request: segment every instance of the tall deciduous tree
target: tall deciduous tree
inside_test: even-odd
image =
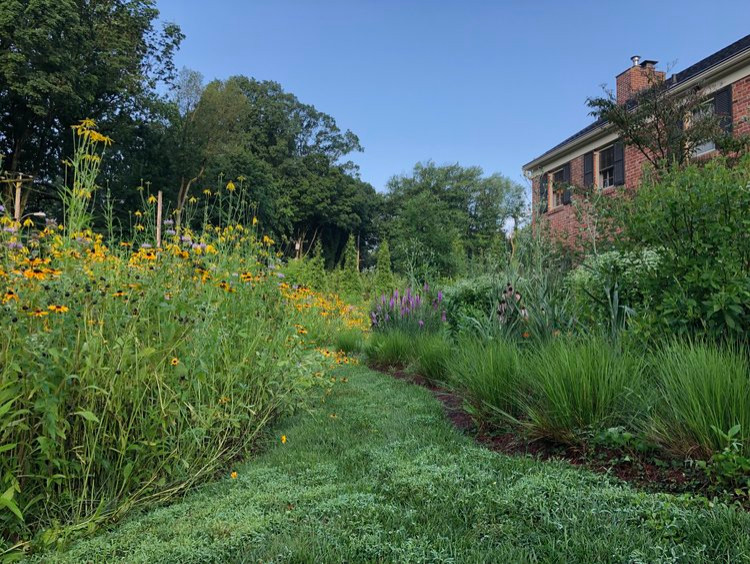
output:
[[[154,0],[6,0],[0,4],[0,153],[6,154],[5,165],[9,171],[22,171],[33,174],[43,181],[50,181],[59,172],[62,153],[69,146],[70,126],[84,118],[124,123],[122,116],[133,116],[145,110],[158,82],[168,80],[174,72],[172,57],[182,38],[179,27],[173,24],[157,24],[158,13]]]

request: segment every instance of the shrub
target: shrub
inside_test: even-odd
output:
[[[515,420],[519,413],[518,404],[519,392],[521,387],[519,350],[516,345],[500,339],[486,341],[465,337],[459,340],[448,361],[447,366],[450,382],[464,394],[480,415],[502,423]]]
[[[639,321],[639,328],[651,335],[701,335],[713,339],[746,341],[750,326],[750,239],[747,235],[747,211],[750,207],[750,155],[746,155],[736,167],[728,167],[722,159],[715,159],[704,165],[694,165],[665,172],[658,180],[647,181],[631,198],[618,199],[625,203],[623,213],[617,216],[621,232],[617,238],[617,244],[623,251],[637,251],[644,248],[659,249],[659,268],[646,272],[642,287],[651,305]]]
[[[675,341],[664,347],[655,354],[651,363],[653,375],[659,393],[647,429],[654,440],[675,454],[706,457],[726,447],[725,434],[739,424],[739,429],[735,438],[741,443],[744,454],[750,454],[750,373],[747,355],[736,348],[693,342],[679,342]]]
[[[607,342],[599,338],[588,337],[583,339],[571,339],[559,338],[532,349],[526,357],[527,367],[525,376],[527,391],[521,401],[528,428],[533,436],[545,437],[564,442],[577,442],[582,435],[618,425],[631,426],[639,397],[642,393],[642,368],[640,362],[629,355],[617,353]]]
[[[445,288],[444,295],[444,308],[446,312],[446,319],[452,328],[460,327],[467,318],[474,318],[481,319],[496,310],[499,297],[502,293],[504,286],[496,278],[489,276],[479,276],[474,278],[461,280],[452,285]]]
[[[659,254],[650,248],[634,252],[610,251],[588,257],[585,261],[568,275],[568,283],[572,291],[579,314],[591,326],[604,328],[611,335],[616,335],[618,331],[624,327],[626,318],[631,312],[640,311],[647,307],[648,301],[644,291],[644,285],[647,278],[655,273],[659,262]]]

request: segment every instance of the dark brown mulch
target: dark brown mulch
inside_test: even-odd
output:
[[[478,423],[466,409],[464,398],[452,391],[441,387],[419,375],[409,373],[402,370],[374,366],[373,369],[426,388],[441,402],[446,416],[462,433],[473,436],[478,443],[491,450],[514,456],[530,456],[543,460],[564,460],[576,466],[582,466],[599,473],[615,476],[646,490],[676,493],[688,492],[706,494],[707,483],[703,474],[692,468],[672,460],[661,460],[638,453],[588,445],[580,446],[563,445],[544,440],[531,440],[513,432],[503,432]]]

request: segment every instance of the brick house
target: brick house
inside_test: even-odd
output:
[[[634,147],[624,145],[607,122],[599,119],[523,166],[526,177],[532,179],[532,221],[536,222],[541,215],[546,218],[553,233],[573,235],[580,227],[571,201],[575,198],[568,186],[593,187],[607,194],[619,186],[634,188],[639,184],[646,158]],[[632,58],[633,65],[616,77],[616,98],[618,104],[626,104],[634,94],[648,86],[650,73],[668,82],[668,90],[677,93],[689,88],[700,88],[715,113],[724,116],[725,129],[735,134],[750,134],[750,122],[748,111],[750,107],[750,34],[691,66],[667,78],[664,72],[655,69],[656,61]],[[715,149],[711,142],[699,148],[698,156],[709,157]]]

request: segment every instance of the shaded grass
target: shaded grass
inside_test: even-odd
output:
[[[527,458],[513,458],[484,450],[456,432],[444,418],[440,406],[426,390],[359,367],[345,367],[337,374],[349,383],[338,383],[329,397],[310,412],[284,419],[267,439],[267,452],[238,470],[238,480],[221,480],[187,496],[182,502],[130,517],[107,533],[76,543],[65,553],[39,555],[35,562],[209,563],[214,562],[630,562],[750,562],[749,515],[718,505],[711,510],[705,502],[662,494],[645,494],[563,463],[543,463]],[[289,438],[285,445],[278,441],[281,433]]]

